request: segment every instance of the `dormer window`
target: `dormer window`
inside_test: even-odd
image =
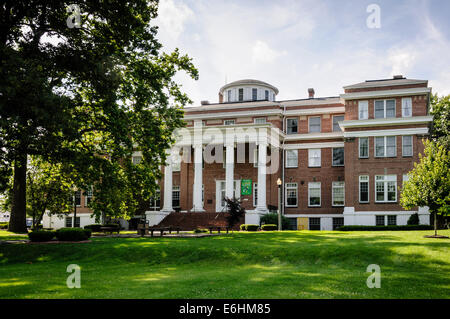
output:
[[[224,120],[224,125],[234,125],[235,124],[235,120]]]
[[[230,102],[231,100],[231,90],[228,90],[227,93],[227,101]]]
[[[242,101],[243,101],[244,97],[244,90],[243,88],[239,88],[238,93],[239,91],[239,99],[237,100]]]
[[[257,90],[258,89],[254,88],[252,90],[252,100],[255,101],[257,100]]]
[[[265,99],[268,100],[269,100],[269,91],[267,90],[265,90]]]

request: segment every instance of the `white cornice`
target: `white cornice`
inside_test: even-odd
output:
[[[231,112],[209,113],[194,114],[190,115],[185,113],[184,120],[208,119],[227,118],[247,117],[252,116],[277,115],[282,115],[282,109],[270,109],[268,110],[255,110],[251,111]]]
[[[343,106],[341,107],[335,107],[319,108],[299,109],[290,110],[286,110],[285,115],[285,116],[304,115],[326,114],[337,113],[345,113],[345,107]]]
[[[394,90],[372,91],[355,92],[351,93],[341,94],[340,97],[345,100],[375,98],[387,97],[402,96],[418,95],[431,93],[431,88],[421,87],[419,88],[398,89]]]
[[[279,106],[279,103],[275,102],[267,101],[247,101],[249,102],[233,103],[227,103],[209,104],[201,106],[189,107],[184,109],[185,113],[204,111],[219,110],[241,109],[242,108],[254,108],[272,106]]]
[[[325,139],[342,138],[343,136],[343,132],[331,132],[327,133],[316,133],[296,134],[289,134],[285,135],[285,140],[290,140],[288,141],[295,140],[306,140]]]
[[[427,126],[422,128],[418,128],[398,129],[375,130],[361,131],[356,131],[344,132],[344,137],[361,137],[384,136],[392,136],[405,135],[424,134],[428,134],[429,130]]]
[[[395,125],[425,124],[433,121],[433,116],[417,116],[415,117],[389,118],[374,119],[360,120],[352,120],[339,122],[340,128],[344,128],[365,127]]]
[[[325,148],[329,148],[344,147],[344,142],[321,142],[317,143],[312,143],[292,144],[284,144],[283,148],[288,150],[301,149],[308,149]]]

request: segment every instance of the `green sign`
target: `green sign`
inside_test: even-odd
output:
[[[248,179],[244,179],[242,180],[241,181],[241,195],[251,195],[252,193],[252,180]]]

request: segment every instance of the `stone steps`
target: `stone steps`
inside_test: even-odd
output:
[[[207,228],[210,226],[215,226],[226,227],[228,224],[226,219],[227,213],[213,213],[205,212],[187,213],[173,212],[164,218],[158,225],[158,227],[178,227],[182,230],[193,230],[197,228]],[[244,223],[244,216],[239,224],[234,226],[234,230],[239,230],[240,224]]]

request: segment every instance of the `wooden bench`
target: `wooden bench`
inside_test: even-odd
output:
[[[208,228],[210,232],[211,235],[212,233],[212,232],[215,228],[218,232],[219,234],[220,232],[222,229],[223,228],[227,229],[226,230],[226,233],[229,233],[229,227],[227,226],[228,227],[214,226],[209,226]]]
[[[156,231],[157,233],[159,230],[161,238],[164,234],[164,232],[168,232],[170,234],[173,232],[171,231],[176,231],[178,235],[181,229],[178,227],[149,227],[148,231],[150,232],[151,237],[153,237],[153,233]]]
[[[101,231],[105,234],[110,233],[112,235],[113,232],[117,232],[115,233],[120,234],[120,228],[114,227],[100,227],[100,231]]]

